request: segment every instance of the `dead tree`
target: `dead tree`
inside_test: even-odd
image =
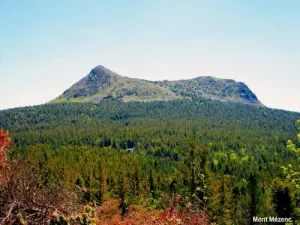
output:
[[[15,159],[8,159],[9,143],[8,133],[0,129],[0,225],[9,225],[15,223],[20,220],[24,220],[28,224],[37,225],[48,224],[52,213],[57,211],[69,216],[76,210],[77,202],[77,198],[76,189],[69,185],[59,182],[54,185],[44,187],[40,182],[41,178],[39,173],[36,168],[35,164],[28,157],[24,157]],[[19,222],[18,224],[23,224]]]

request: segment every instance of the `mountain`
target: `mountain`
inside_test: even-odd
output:
[[[138,224],[145,224],[134,219],[140,217],[142,210],[155,213],[156,219],[147,224],[157,224],[170,214],[170,206],[188,213],[178,214],[183,224],[195,224],[197,214],[202,218],[201,209],[205,206],[210,223],[221,224],[247,224],[253,220],[250,214],[253,190],[257,191],[258,214],[281,215],[275,213],[278,207],[291,209],[296,204],[299,191],[282,172],[297,171],[299,162],[296,150],[287,150],[287,145],[293,147],[297,136],[297,125],[296,120],[300,118],[300,113],[289,112],[262,107],[252,107],[257,99],[244,84],[229,80],[224,80],[208,77],[203,77],[182,81],[162,81],[154,82],[122,77],[102,67],[98,67],[68,90],[57,100],[64,103],[48,104],[4,110],[0,110],[0,127],[9,131],[11,143],[10,165],[4,156],[4,169],[18,168],[13,170],[14,174],[4,181],[14,186],[0,185],[0,201],[5,211],[0,211],[0,217],[10,210],[15,201],[22,206],[11,210],[12,218],[25,218],[28,224],[39,225],[44,218],[54,218],[54,224],[58,224],[56,218],[60,218],[60,222],[67,224],[62,218],[70,218],[57,211],[59,216],[45,215],[50,207],[61,209],[66,205],[68,215],[77,215],[76,208],[90,219],[89,213],[99,215],[98,224],[113,224],[105,219],[122,218],[122,202],[126,200],[126,208],[135,209],[139,211],[129,210],[122,221]],[[164,94],[170,98],[188,98],[192,100],[156,101],[145,102],[141,101],[123,102],[134,95],[128,95],[128,90],[136,91],[135,100],[140,100],[139,90],[144,98],[153,99],[153,94],[158,100]],[[122,102],[103,98],[118,93]],[[32,204],[28,204],[28,199],[33,202],[41,214],[32,214]],[[237,104],[232,102],[233,95],[239,101],[248,104]],[[280,201],[281,196],[288,196],[288,203]],[[218,196],[225,196],[224,205]],[[205,97],[222,101],[214,101],[203,99]],[[152,218],[148,213],[141,218]],[[172,200],[174,195],[178,200],[176,204]],[[24,191],[24,187],[35,194]],[[87,101],[101,101],[96,104]],[[20,190],[16,195],[12,190]],[[109,207],[107,212],[101,207]],[[292,218],[291,212],[286,218]],[[263,204],[266,202],[279,204]],[[97,205],[97,211],[92,207]]]
[[[186,80],[168,81],[151,81],[124,77],[100,65],[92,69],[90,73],[75,84],[52,102],[92,102],[96,103],[101,101],[104,99],[118,99],[125,102],[134,101],[164,101],[186,99],[208,99],[226,102],[232,102],[262,106],[262,104],[257,98],[255,94],[243,83],[228,79],[221,79],[208,76]]]

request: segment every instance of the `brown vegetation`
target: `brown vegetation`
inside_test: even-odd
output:
[[[186,208],[184,209],[180,209],[174,205],[175,206],[171,206],[164,210],[150,210],[144,207],[140,206],[135,206],[133,205],[129,207],[127,216],[122,220],[118,207],[120,202],[117,200],[113,200],[104,202],[98,211],[97,217],[98,219],[97,225],[172,225],[204,225],[208,224],[208,219],[206,214],[200,213],[193,213]]]
[[[12,160],[7,159],[9,140],[7,131],[0,130],[0,224],[4,225],[7,224],[25,224],[25,221],[30,221],[30,224],[36,225],[47,224],[53,211],[57,210],[66,214],[70,214],[76,209],[76,196],[75,192],[71,192],[70,188],[62,187],[58,181],[56,186],[42,187],[40,178],[37,174],[37,169],[33,162],[25,157]]]

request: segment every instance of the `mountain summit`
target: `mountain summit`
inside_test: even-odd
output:
[[[126,102],[131,101],[163,101],[185,99],[205,99],[216,100],[224,102],[232,102],[262,106],[262,104],[257,98],[255,94],[243,83],[228,79],[221,79],[208,76],[194,78],[188,80],[166,81],[152,81],[130,78],[119,75],[103,66],[99,65],[91,70],[89,74],[76,83],[70,88],[52,102],[99,102],[104,99],[118,99]]]

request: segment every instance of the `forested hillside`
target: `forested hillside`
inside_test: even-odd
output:
[[[251,224],[253,216],[265,217],[270,216],[292,218],[295,223],[299,212],[299,145],[297,141],[297,122],[300,118],[300,113],[289,112],[247,105],[204,100],[188,100],[161,102],[135,102],[125,103],[120,101],[106,100],[99,103],[65,103],[51,104],[0,111],[0,127],[10,132],[11,142],[9,160],[16,160],[26,157],[26,163],[37,176],[37,194],[40,190],[52,190],[58,187],[63,192],[76,193],[76,200],[69,200],[63,195],[56,198],[61,199],[61,205],[50,202],[51,206],[40,221],[47,221],[53,224],[66,224],[67,219],[73,224],[113,224],[114,215],[119,215],[120,224],[125,221],[131,224]],[[31,214],[17,207],[12,209],[11,214],[5,221],[22,220],[31,221]],[[134,213],[141,209],[145,210],[142,214],[150,212],[158,213],[157,218],[150,221],[150,215],[142,222],[134,222]],[[102,208],[117,199],[116,210],[111,215]],[[86,220],[71,213],[86,205]],[[9,211],[8,203],[2,200],[1,218]],[[66,207],[66,201],[70,201],[74,207]],[[53,212],[53,208],[57,209],[54,216],[47,213]],[[100,208],[96,215],[92,211]],[[64,215],[62,220],[59,215]]]

